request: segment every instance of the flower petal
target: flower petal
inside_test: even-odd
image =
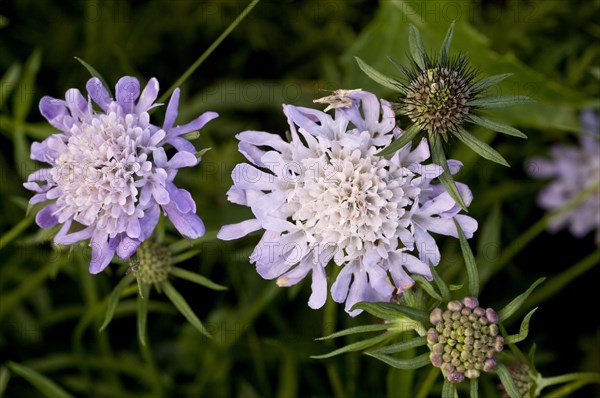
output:
[[[106,112],[110,103],[113,101],[107,89],[97,77],[92,77],[94,78],[89,79],[86,85],[86,89],[89,95],[92,99],[100,108]]]
[[[221,227],[221,228],[217,235],[217,238],[223,240],[227,241],[231,240],[238,239],[252,232],[254,232],[262,228],[261,222],[256,219],[249,219],[236,224],[225,225]]]
[[[126,113],[134,113],[136,104],[135,103],[138,98],[140,94],[140,87],[138,79],[129,76],[125,76],[120,78],[116,85],[116,95],[117,101],[122,107]]]
[[[139,101],[135,108],[135,112],[139,114],[148,111],[152,106],[158,95],[159,87],[159,81],[155,78],[151,78],[148,82],[141,94]]]

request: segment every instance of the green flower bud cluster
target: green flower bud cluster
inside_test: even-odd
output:
[[[171,255],[168,248],[158,243],[148,240],[147,240],[142,243],[138,249],[137,254],[139,264],[136,275],[143,284],[157,284],[167,280],[172,264]]]
[[[470,379],[479,377],[481,371],[490,372],[496,365],[495,354],[503,350],[504,340],[500,333],[498,325],[498,316],[492,308],[485,309],[479,306],[478,300],[474,297],[466,297],[459,301],[450,301],[447,305],[447,310],[443,311],[439,308],[434,309],[430,315],[430,320],[434,327],[429,329],[427,335],[427,343],[431,351],[430,358],[433,365],[440,368],[445,376],[450,382],[459,383],[466,377]]]
[[[468,82],[459,72],[443,67],[436,67],[424,71],[411,82],[407,89],[404,110],[408,117],[421,128],[431,133],[443,133],[454,130],[463,122],[469,112],[468,102],[470,98],[470,88]]]

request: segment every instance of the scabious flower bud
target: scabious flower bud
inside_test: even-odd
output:
[[[142,283],[147,284],[159,284],[167,279],[172,266],[172,262],[170,252],[168,248],[158,243],[151,241],[145,241],[140,246],[137,252],[138,260],[139,264],[136,277],[137,276]]]
[[[454,383],[462,382],[465,377],[470,379],[479,377],[481,371],[490,372],[496,365],[495,354],[503,350],[504,342],[503,338],[499,333],[497,313],[493,310],[480,307],[478,301],[475,297],[466,297],[460,301],[455,300],[448,303],[446,312],[437,307],[430,313],[430,320],[434,327],[430,328],[427,334],[427,342],[431,351],[430,358],[433,365],[440,368],[447,379]]]
[[[533,385],[533,379],[530,368],[527,364],[523,363],[514,363],[507,367],[509,371],[510,375],[514,382],[521,396],[525,397],[529,397],[531,389]],[[498,383],[498,388],[502,393],[502,398],[510,398],[506,391],[503,385]]]

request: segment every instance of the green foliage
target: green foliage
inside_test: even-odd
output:
[[[61,8],[50,2],[26,0],[6,4],[0,17],[0,175],[0,256],[0,397],[75,396],[127,397],[276,396],[446,396],[496,397],[498,377],[492,374],[457,385],[443,382],[438,369],[429,366],[426,348],[422,347],[431,309],[439,302],[481,291],[482,303],[504,303],[518,297],[499,313],[509,331],[519,332],[506,338],[506,344],[538,342],[537,368],[548,378],[541,385],[549,396],[589,397],[598,392],[589,385],[598,384],[597,343],[581,351],[573,341],[595,341],[597,325],[582,322],[574,313],[555,313],[562,303],[589,303],[598,275],[599,255],[591,236],[578,240],[563,232],[553,237],[544,232],[551,219],[535,208],[535,196],[543,184],[532,184],[523,173],[523,161],[533,155],[543,155],[556,142],[573,143],[579,130],[579,109],[597,105],[600,44],[597,1],[419,1],[319,1],[285,2],[262,0],[217,47],[212,45],[252,1],[164,2],[72,2]],[[443,261],[432,270],[433,281],[415,277],[416,285],[391,303],[359,303],[364,313],[352,319],[336,303],[325,320],[325,311],[306,308],[310,282],[286,290],[260,278],[247,259],[259,238],[258,233],[233,243],[216,240],[218,227],[252,217],[251,210],[226,202],[233,166],[243,160],[233,135],[245,129],[285,133],[288,128],[280,104],[309,105],[329,90],[363,88],[395,103],[399,97],[397,64],[408,65],[408,54],[422,67],[422,54],[438,50],[451,56],[464,52],[483,77],[473,88],[495,98],[471,103],[487,109],[479,115],[470,115],[463,135],[437,138],[431,149],[434,162],[444,165],[447,157],[466,164],[454,178],[447,169],[439,180],[464,207],[453,180],[467,183],[475,196],[468,213],[480,223],[473,240],[436,237]],[[33,222],[39,207],[28,208],[30,193],[21,186],[27,175],[40,166],[29,159],[30,145],[56,132],[36,110],[41,96],[62,97],[68,87],[84,88],[91,66],[105,77],[110,90],[120,75],[136,75],[142,82],[154,76],[162,83],[161,96],[189,69],[192,73],[183,80],[179,124],[211,109],[221,114],[194,142],[203,158],[198,168],[180,171],[176,180],[193,195],[208,231],[205,237],[193,241],[178,239],[171,225],[161,225],[160,239],[171,249],[176,266],[159,293],[136,284],[126,262],[114,263],[102,275],[88,276],[89,248],[84,244],[67,248],[51,243],[57,229],[41,230]],[[421,137],[404,116],[397,117],[405,135],[382,152],[384,156]],[[515,397],[503,359],[497,368],[499,379]],[[528,288],[524,284],[547,274],[545,284]],[[496,162],[513,166],[509,169],[480,158],[484,156]],[[514,106],[494,110],[500,103]],[[536,101],[523,106],[526,96]]]

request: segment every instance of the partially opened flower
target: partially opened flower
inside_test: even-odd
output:
[[[158,81],[152,78],[141,93],[138,79],[131,77],[122,77],[116,85],[116,100],[111,97],[107,88],[96,78],[90,79],[86,86],[89,96],[86,100],[77,88],[68,90],[64,100],[45,97],[40,101],[40,112],[59,131],[40,143],[34,142],[31,148],[31,158],[50,165],[31,174],[24,186],[36,193],[29,203],[50,202],[36,216],[37,225],[44,228],[63,224],[54,239],[55,243],[68,245],[89,238],[92,249],[90,273],[100,273],[110,262],[115,253],[123,259],[130,257],[142,242],[151,235],[158,221],[162,209],[180,233],[192,239],[204,235],[204,225],[195,212],[195,203],[189,192],[176,187],[173,182],[179,168],[195,166],[199,162],[194,145],[180,136],[199,129],[218,114],[208,111],[192,122],[182,126],[174,126],[179,99],[179,89],[175,90],[168,105],[162,128],[150,123],[148,110],[159,105],[154,103],[158,93]],[[175,147],[175,153],[169,158],[164,150],[166,146]],[[99,106],[100,112],[94,109],[92,100]]]
[[[539,206],[548,211],[553,211],[561,208],[586,190],[591,190],[585,200],[570,211],[555,217],[551,220],[548,226],[549,231],[554,233],[561,229],[566,228],[576,237],[580,238],[595,230],[596,234],[596,243],[600,246],[600,119],[593,111],[588,110],[582,113],[583,129],[578,146],[559,144],[552,146],[549,151],[550,159],[542,158],[533,158],[528,160],[526,169],[532,177],[540,179],[552,179],[551,183],[539,193],[537,200]]]
[[[231,202],[250,207],[255,217],[237,224],[224,226],[217,236],[225,240],[236,239],[261,229],[266,231],[250,258],[263,278],[276,279],[279,286],[292,286],[312,272],[312,294],[309,300],[309,307],[320,308],[326,300],[328,288],[326,268],[331,261],[341,269],[331,288],[332,297],[337,303],[345,302],[348,313],[358,301],[389,301],[394,293],[403,291],[415,284],[408,272],[432,278],[428,262],[438,264],[440,260],[437,245],[430,232],[458,236],[453,219],[458,221],[467,236],[471,237],[478,225],[473,218],[457,214],[460,209],[441,186],[430,183],[444,171],[439,165],[422,163],[430,156],[427,143],[423,140],[414,148],[409,144],[389,158],[375,155],[403,132],[395,124],[394,113],[389,103],[361,90],[340,90],[321,103],[330,101],[336,117],[314,109],[284,105],[283,109],[290,127],[291,142],[286,142],[278,135],[257,131],[246,131],[237,135],[240,150],[252,164],[238,164],[232,174],[234,184],[227,194]],[[470,190],[464,185],[460,185],[465,201],[471,202]],[[452,161],[454,171],[461,167],[460,163]]]

